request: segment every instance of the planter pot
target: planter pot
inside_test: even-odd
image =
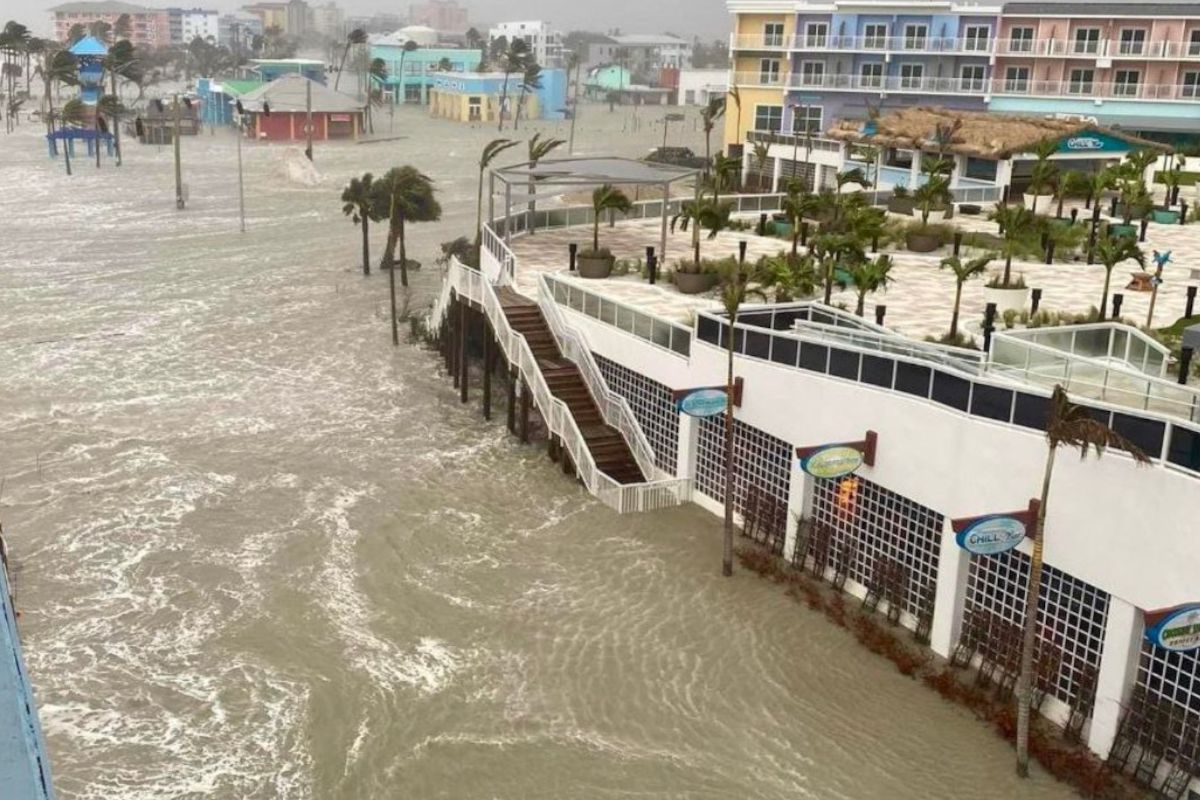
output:
[[[771,223],[771,231],[776,237],[790,238],[793,232],[793,229],[791,224],[785,221],[784,222],[776,221]]]
[[[712,272],[704,273],[696,273],[674,272],[674,282],[678,291],[683,294],[700,294],[713,288],[718,280],[718,275]]]
[[[1114,217],[1124,219],[1124,204],[1119,202],[1116,205],[1116,211]],[[1146,215],[1144,211],[1137,209],[1132,212],[1130,218],[1133,220],[1140,220]]]
[[[943,222],[951,215],[948,209],[930,209],[928,219],[928,223],[935,224]],[[923,212],[919,207],[913,207],[910,212],[913,217],[917,219],[921,219]]]
[[[939,235],[934,232],[925,232],[911,231],[906,233],[905,240],[906,248],[910,251],[920,253],[926,253],[936,251],[941,245],[941,240]]]
[[[984,298],[985,304],[995,302],[998,316],[1009,310],[1021,311],[1025,308],[1030,292],[1029,288],[1017,289],[984,288]]]
[[[1107,228],[1109,235],[1135,238],[1139,235],[1138,226],[1131,224],[1110,224]]]
[[[1023,197],[1024,206],[1029,209],[1034,209],[1035,205],[1038,211],[1044,212],[1048,209],[1054,210],[1055,202],[1052,195],[1036,195],[1025,193]]]
[[[915,206],[915,202],[910,198],[906,197],[904,198],[892,198],[888,200],[887,206],[887,210],[892,213],[907,215],[911,214]]]
[[[1179,224],[1180,212],[1176,210],[1166,209],[1155,209],[1152,213],[1152,221],[1157,223],[1166,224]]]
[[[610,277],[615,261],[615,256],[586,256],[581,254],[577,256],[577,270],[580,277],[590,279],[603,279]]]

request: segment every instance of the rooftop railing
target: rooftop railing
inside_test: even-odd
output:
[[[546,275],[545,279],[555,302],[645,341],[673,355],[686,358],[690,355],[692,331],[690,327],[644,311],[635,307],[612,299],[574,283],[552,275]]]

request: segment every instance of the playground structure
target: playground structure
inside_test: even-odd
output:
[[[103,90],[104,59],[108,53],[107,47],[95,37],[86,36],[74,44],[69,51],[77,60],[80,98],[87,111],[85,116],[94,120],[99,100]],[[88,155],[94,155],[98,146],[103,142],[110,157],[114,154],[114,136],[109,132],[93,127],[65,125],[46,134],[49,156],[58,157],[60,141],[68,156],[75,156],[75,141],[84,140]]]

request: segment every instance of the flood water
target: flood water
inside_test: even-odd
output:
[[[720,520],[692,507],[620,519],[560,474],[541,449],[520,445],[456,396],[435,354],[414,346],[391,347],[385,318],[386,280],[358,274],[359,233],[340,211],[339,190],[349,176],[412,162],[436,180],[446,214],[442,224],[415,226],[411,254],[427,265],[416,277],[414,307],[427,304],[437,286],[432,247],[473,229],[478,150],[496,132],[428,121],[418,110],[401,110],[393,123],[398,142],[316,146],[320,186],[300,186],[283,178],[281,145],[246,147],[248,233],[238,233],[234,141],[227,133],[184,141],[188,210],[175,211],[170,150],[127,143],[123,168],[76,159],[74,178],[48,157],[32,123],[0,141],[0,509],[12,551],[25,646],[62,800],[162,800],[166,798],[913,798],[1065,798],[1071,794],[1040,773],[1026,783],[1013,778],[1011,751],[981,724],[861,649],[850,637],[753,574],[719,577]],[[579,152],[638,155],[661,139],[660,127],[631,132],[628,115],[591,107],[579,126]],[[690,117],[680,140],[703,149]],[[566,135],[566,124],[535,127]]]

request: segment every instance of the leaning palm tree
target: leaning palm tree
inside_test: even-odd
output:
[[[554,138],[542,139],[540,133],[536,133],[527,141],[528,149],[529,167],[532,172],[538,166],[539,162],[557,148],[565,144],[565,140]],[[529,203],[528,207],[529,217],[526,227],[529,234],[533,235],[535,228],[534,222],[536,211],[535,183],[532,173],[529,180]]]
[[[590,255],[601,255],[599,243],[599,229],[604,212],[620,212],[626,214],[633,210],[633,204],[625,193],[611,184],[605,184],[593,191],[592,201],[593,215],[593,245]]]
[[[521,73],[523,77],[528,58],[528,45],[523,39],[514,38],[508,45],[501,57],[501,65],[504,76],[500,105],[498,112],[499,124],[498,131],[503,131],[508,101],[509,81],[512,74]]]
[[[367,35],[364,29],[360,28],[355,28],[347,33],[346,40],[341,58],[339,63],[338,72],[335,82],[334,90],[337,91],[347,58],[352,47],[363,44],[367,42]]]
[[[114,44],[104,59],[104,70],[109,74],[111,82],[111,93],[115,98],[119,98],[119,79],[138,83],[142,77],[142,70],[135,55],[134,46],[126,39],[121,39]],[[113,125],[114,147],[116,158],[116,165],[120,167],[123,163],[120,142],[120,123]],[[127,21],[129,15],[122,15]]]
[[[369,171],[360,178],[352,178],[342,192],[341,196],[343,213],[351,218],[353,223],[362,227],[362,265],[364,277],[370,275],[369,225],[371,221],[379,221],[373,201],[374,189],[374,177]]]
[[[1134,261],[1144,269],[1146,263],[1145,254],[1138,245],[1134,237],[1122,236],[1106,236],[1097,245],[1095,254],[1105,269],[1105,278],[1099,312],[1099,319],[1106,320],[1112,271],[1116,265],[1128,260]]]
[[[1026,252],[1030,246],[1030,240],[1036,229],[1036,218],[1032,210],[1020,206],[1003,203],[998,203],[989,215],[989,219],[997,223],[1001,231],[1002,240],[1000,246],[1000,252],[1005,258],[1005,265],[1003,275],[1003,288],[1008,288],[1011,284],[1011,266],[1013,258]]]
[[[391,322],[393,345],[399,345],[395,283],[395,248],[399,247],[399,263],[402,287],[408,288],[406,237],[406,223],[437,222],[441,216],[441,209],[431,179],[410,165],[391,169],[374,184],[375,213],[389,222],[388,237],[382,266],[389,270],[389,291],[391,307]]]
[[[96,166],[100,167],[100,135],[116,130],[119,126],[119,121],[126,111],[115,94],[105,94],[99,98],[95,110],[94,123],[96,134],[95,148]]]
[[[407,82],[404,64],[408,53],[416,51],[419,47],[417,43],[411,39],[405,42],[401,51],[401,56],[399,64],[399,104],[407,104]]]
[[[742,106],[742,99],[739,91],[737,87],[731,85],[727,93],[728,97],[733,101],[736,111],[735,146],[740,146],[741,142],[740,138],[741,132]]]
[[[890,283],[890,271],[893,265],[893,261],[891,255],[881,254],[874,259],[857,261],[849,266],[848,271],[852,279],[857,300],[855,313],[860,317],[864,317],[865,303],[865,298],[869,294],[884,288]]]
[[[477,218],[476,247],[478,248],[482,241],[482,222],[484,174],[490,165],[502,152],[518,145],[520,141],[505,139],[497,139],[490,142],[483,148],[479,161],[479,174],[477,198]]]
[[[513,124],[513,131],[518,130],[521,116],[527,94],[532,91],[538,91],[543,87],[542,78],[542,67],[531,59],[525,65],[520,86],[520,93]]]
[[[1032,533],[1032,551],[1024,621],[1019,677],[1017,683],[1018,714],[1016,739],[1017,761],[1017,775],[1028,776],[1028,743],[1033,682],[1033,659],[1038,627],[1037,623],[1043,562],[1043,547],[1049,495],[1056,454],[1060,446],[1078,448],[1084,460],[1093,449],[1100,458],[1106,448],[1113,447],[1126,451],[1139,465],[1150,463],[1148,455],[1126,438],[1095,419],[1090,409],[1072,404],[1061,384],[1055,387],[1051,398],[1045,434],[1048,445],[1039,507]]]
[[[59,119],[63,129],[70,127],[79,127],[83,125],[86,116],[84,103],[76,96],[65,103],[59,115]],[[64,158],[67,176],[72,174],[70,155],[71,140],[65,139],[62,141]]]
[[[721,190],[727,187],[736,188],[742,165],[740,159],[727,156],[719,152],[713,159],[713,166],[712,185],[714,201],[719,203]]]
[[[725,111],[725,97],[712,97],[701,113],[701,119],[705,136],[705,170],[706,176],[712,163],[711,142],[711,135],[718,121],[723,115]]]
[[[724,456],[725,476],[723,497],[724,515],[722,574],[727,577],[733,575],[733,501],[735,477],[734,444],[734,330],[737,324],[742,304],[751,297],[764,297],[762,290],[753,284],[760,284],[764,282],[758,265],[742,262],[734,258],[721,260],[717,269],[720,300],[725,312],[729,333],[725,336],[727,359],[727,365]]]
[[[792,180],[787,183],[787,192],[781,203],[781,210],[786,216],[791,229],[791,252],[795,256],[798,252],[801,227],[804,217],[812,214],[818,211],[821,201],[820,197],[807,192],[802,181]]]
[[[949,339],[953,340],[957,337],[963,286],[970,279],[984,274],[993,257],[991,253],[964,261],[956,255],[943,258],[940,263],[940,269],[948,269],[953,272],[955,280],[955,296],[949,334]]]
[[[765,142],[756,142],[753,147],[752,158],[755,167],[757,188],[759,192],[763,192],[763,178],[768,160],[770,160],[769,144]]]

